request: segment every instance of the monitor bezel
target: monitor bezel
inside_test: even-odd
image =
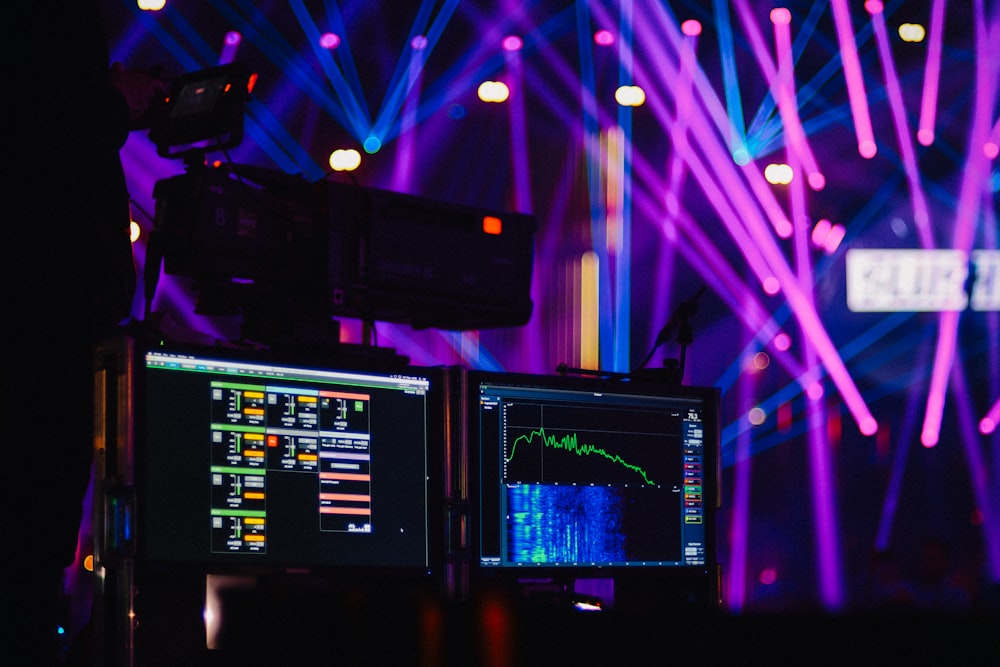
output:
[[[134,375],[132,394],[134,442],[135,532],[135,556],[141,566],[221,574],[245,574],[257,576],[300,574],[324,575],[360,581],[401,580],[436,581],[441,575],[444,562],[444,527],[441,518],[445,492],[443,450],[445,400],[443,369],[411,365],[407,359],[376,348],[368,352],[354,348],[321,350],[299,349],[251,349],[240,347],[214,346],[172,342],[156,339],[135,345]],[[265,555],[205,553],[203,558],[163,558],[148,547],[147,483],[152,471],[148,470],[146,449],[148,445],[147,380],[146,354],[151,351],[184,356],[302,369],[376,375],[398,375],[429,379],[429,388],[426,396],[425,495],[425,562],[397,564],[360,562],[338,557],[291,560]]]
[[[688,583],[713,587],[718,577],[716,523],[716,514],[721,505],[719,477],[720,391],[715,387],[678,386],[655,381],[618,378],[551,374],[513,373],[475,370],[465,373],[464,384],[466,421],[465,432],[468,467],[469,528],[469,568],[472,581],[479,584],[531,585],[543,582],[553,582],[565,587],[580,579],[608,579],[641,585],[657,581]],[[631,564],[622,566],[601,564],[520,565],[506,564],[485,566],[481,562],[482,551],[481,532],[483,528],[481,463],[484,456],[478,434],[480,426],[479,406],[480,386],[484,384],[526,386],[540,389],[600,393],[619,392],[700,401],[705,408],[704,419],[705,432],[703,492],[704,496],[703,515],[705,538],[705,559],[703,565],[668,564],[642,565]]]

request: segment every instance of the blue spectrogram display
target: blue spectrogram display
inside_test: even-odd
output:
[[[717,405],[714,390],[683,390],[583,381],[556,377],[499,375],[477,379],[476,387],[477,433],[473,434],[477,455],[479,565],[484,568],[705,566],[715,490],[706,493],[706,480],[714,474]]]
[[[507,486],[507,503],[510,519],[507,526],[508,559],[520,563],[579,562],[625,562],[625,535],[622,530],[623,514],[623,499],[619,490],[611,487],[513,484]]]

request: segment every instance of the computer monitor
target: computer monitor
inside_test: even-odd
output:
[[[477,577],[511,581],[549,577],[560,579],[641,577],[646,580],[662,576],[710,579],[716,577],[715,512],[718,506],[719,391],[714,388],[676,387],[665,384],[572,376],[508,374],[478,371],[467,376],[473,569]]]
[[[313,570],[356,568],[393,573],[432,573],[439,564],[441,483],[440,409],[434,371],[406,366],[342,361],[221,348],[189,348],[167,345],[142,350],[137,384],[135,465],[136,549],[141,562],[189,565],[222,571]]]

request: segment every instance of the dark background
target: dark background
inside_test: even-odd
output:
[[[670,139],[670,119],[706,117],[702,106],[680,92],[673,39],[681,20],[701,21],[695,61],[703,92],[726,110],[724,28],[730,26],[742,110],[755,169],[788,159],[780,119],[736,3],[634,1],[634,79],[646,90],[646,104],[631,111],[631,241],[607,250],[603,215],[604,183],[588,177],[586,127],[606,128],[620,117],[612,95],[619,82],[621,2],[441,2],[426,5],[441,27],[417,83],[405,96],[418,104],[412,127],[401,132],[401,115],[392,115],[379,152],[362,150],[370,118],[391,107],[388,90],[413,33],[435,34],[429,23],[414,28],[419,2],[266,2],[173,0],[163,11],[143,13],[127,1],[105,3],[113,59],[178,75],[217,64],[228,32],[243,34],[235,57],[260,75],[247,114],[247,137],[223,158],[320,180],[334,148],[356,148],[364,157],[355,177],[362,185],[404,191],[454,203],[534,213],[538,221],[531,321],[524,326],[464,332],[416,331],[403,324],[378,323],[376,340],[420,365],[458,364],[494,370],[553,373],[557,364],[594,364],[581,350],[579,258],[589,250],[601,256],[599,366],[621,371],[640,363],[676,306],[707,285],[692,319],[685,383],[721,388],[723,400],[723,496],[718,535],[725,606],[734,611],[867,609],[875,554],[893,558],[902,578],[915,579],[921,543],[940,538],[952,549],[949,575],[977,601],[1000,577],[999,435],[983,436],[974,428],[1000,395],[1000,316],[995,312],[962,311],[938,446],[922,448],[919,439],[941,319],[937,313],[853,313],[845,305],[845,252],[851,248],[918,248],[914,211],[871,19],[860,3],[849,3],[878,152],[872,160],[859,157],[830,2],[789,1],[799,115],[827,187],[804,192],[808,226],[823,217],[846,228],[846,239],[833,254],[809,247],[810,292],[821,322],[880,427],[877,435],[863,435],[835,385],[821,366],[823,422],[809,434],[804,393],[783,357],[802,365],[807,346],[786,296],[765,294],[741,251],[775,242],[794,271],[796,247],[790,238],[733,238],[717,207],[726,192],[747,186],[729,165],[706,161],[706,172],[697,172]],[[902,43],[896,29],[905,21],[928,25],[931,5],[889,1],[884,13],[936,246],[951,248],[963,179],[981,147],[972,143],[979,67],[997,69],[997,51],[976,43],[976,7],[983,8],[995,46],[1000,10],[995,1],[947,3],[935,142],[927,148],[914,142],[929,42]],[[134,132],[123,152],[136,222],[149,231],[154,182],[183,171],[181,161],[160,158],[144,132]],[[234,319],[194,316],[191,284],[180,278],[164,277],[154,307],[177,329],[206,341],[237,336]],[[974,183],[979,205],[972,249],[997,248],[997,161],[993,158],[985,182]],[[485,79],[509,81],[513,97],[501,106],[478,101],[476,87]],[[511,33],[523,37],[520,87],[505,62],[500,40]],[[773,30],[764,3],[748,3],[773,59]],[[680,214],[669,216],[670,167],[679,155],[684,172],[676,196]],[[791,335],[791,349],[781,353],[754,314]],[[998,105],[995,80],[985,94],[986,123],[995,129]],[[320,32],[337,31],[342,39],[332,56],[314,45]],[[359,343],[363,334],[360,322],[343,319],[342,340]],[[766,186],[786,213],[792,209],[788,186]],[[598,47],[589,35],[603,28],[618,39],[613,47]],[[674,339],[653,355],[652,366],[681,352]],[[748,371],[747,361],[762,349],[769,355],[767,368]],[[833,542],[818,547],[817,528],[832,527]],[[764,421],[751,427],[747,414],[758,405]],[[141,268],[145,251],[142,237],[134,247]],[[345,101],[354,80],[356,105]]]

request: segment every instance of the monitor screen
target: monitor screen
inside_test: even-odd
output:
[[[137,544],[141,558],[157,562],[258,567],[313,568],[351,566],[426,571],[438,561],[432,506],[440,496],[440,459],[436,453],[434,377],[430,370],[407,367],[389,370],[324,363],[291,362],[260,353],[237,353],[215,348],[191,351],[168,348],[151,348],[142,353],[136,432]]]
[[[713,388],[693,388],[569,376],[517,375],[479,372],[470,374],[470,485],[473,510],[474,562],[481,573],[506,572],[526,576],[542,572],[622,574],[631,571],[647,576],[655,571],[715,572],[714,514],[717,507],[718,391]]]

